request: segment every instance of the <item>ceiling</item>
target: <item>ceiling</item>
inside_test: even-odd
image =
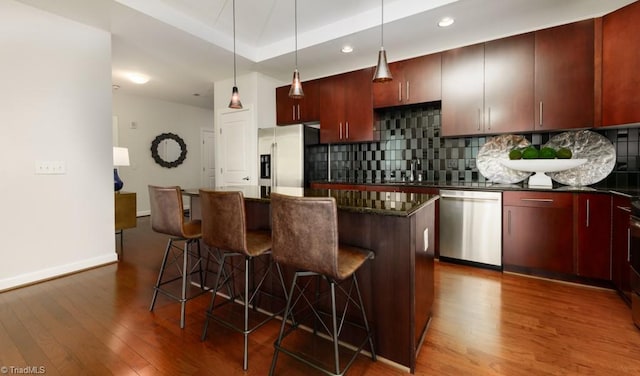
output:
[[[112,83],[119,86],[118,92],[149,97],[206,108],[213,109],[213,82],[233,78],[233,31],[232,0],[17,0],[23,3],[111,32],[112,36]],[[389,62],[593,17],[600,17],[635,0],[387,0],[384,4],[384,44]],[[306,80],[375,65],[381,42],[381,0],[297,0],[298,64],[302,80]],[[238,75],[257,70],[284,83],[289,82],[295,63],[295,47],[294,0],[236,0],[236,46]],[[129,72],[139,72],[151,77],[146,85],[135,85],[125,77]],[[455,23],[448,28],[439,28],[436,23],[444,16],[454,17]],[[341,53],[344,44],[350,44],[354,50],[351,54]]]

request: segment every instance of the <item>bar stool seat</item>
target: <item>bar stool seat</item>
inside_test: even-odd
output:
[[[208,271],[202,268],[203,260],[200,247],[201,231],[201,220],[185,221],[181,189],[177,186],[167,187],[161,187],[148,185],[150,204],[152,229],[156,232],[170,236],[165,251],[150,305],[149,310],[153,311],[158,294],[161,293],[181,303],[181,310],[180,327],[185,328],[185,318],[186,302],[195,297],[210,290],[206,285],[206,275]],[[195,273],[199,274],[200,289],[199,293],[188,294],[187,290],[190,285],[190,278]],[[176,277],[165,279],[165,272],[168,265],[175,264],[180,274]],[[181,279],[180,295],[176,294],[168,285]],[[184,242],[184,248],[177,247],[174,242]],[[191,249],[193,245],[197,246],[195,252]],[[193,265],[188,265],[191,260]],[[169,259],[173,252],[173,257]]]
[[[329,375],[344,375],[363,349],[368,344],[372,360],[376,360],[373,342],[373,334],[368,323],[356,273],[375,254],[370,250],[338,243],[337,212],[335,199],[331,197],[321,197],[317,198],[288,196],[271,192],[272,236],[273,240],[272,253],[276,263],[296,269],[291,286],[279,335],[275,343],[270,375],[274,374],[279,352],[283,352],[304,363]],[[321,328],[322,334],[332,341],[333,366],[326,366],[321,359],[315,359],[307,350],[303,350],[298,338],[293,345],[285,346],[284,341],[286,337],[296,332],[300,325],[312,325],[313,338]],[[362,339],[348,361],[344,365],[340,360],[340,337],[346,324],[362,332]],[[327,281],[328,290],[321,291],[321,280]],[[360,323],[352,321],[354,314],[359,314],[362,318]],[[308,277],[315,278],[316,284],[302,280]],[[343,298],[338,309],[337,291]],[[328,304],[330,308],[330,313],[322,311]],[[330,305],[325,300],[326,294],[330,295]],[[292,324],[286,329],[288,321]],[[329,315],[329,320],[322,319]]]
[[[272,275],[272,269],[275,264],[278,280],[284,297],[282,307],[286,298],[286,289],[280,268],[270,257],[272,240],[270,230],[247,230],[246,225],[244,198],[241,192],[223,192],[208,190],[200,190],[202,218],[203,243],[208,247],[220,250],[220,265],[210,304],[206,312],[206,317],[201,339],[206,339],[210,318],[229,328],[244,334],[243,370],[248,370],[248,338],[251,333],[284,311],[284,308],[271,313],[259,312],[257,300],[262,296],[277,298],[272,292],[264,288],[270,283],[269,276],[276,277]],[[223,305],[238,303],[243,306],[242,324],[238,322],[239,317],[227,316],[218,312]],[[242,291],[235,292],[236,282],[233,277],[237,274],[244,275]],[[219,294],[225,285],[229,295],[222,303],[215,304]],[[267,265],[258,273],[255,263],[261,261]],[[256,322],[253,326],[249,325],[250,308]],[[241,258],[244,269],[240,263],[233,263],[232,258]]]

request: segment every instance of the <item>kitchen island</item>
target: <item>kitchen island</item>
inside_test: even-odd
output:
[[[270,229],[270,215],[269,196],[271,192],[306,197],[330,196],[336,199],[338,210],[339,240],[344,243],[370,249],[375,253],[375,259],[363,266],[358,272],[359,281],[368,318],[374,331],[374,343],[377,355],[392,362],[403,366],[413,373],[416,366],[416,357],[429,323],[434,296],[435,206],[439,196],[430,194],[391,192],[375,192],[259,186],[242,187],[220,187],[215,190],[232,191],[242,191],[245,197],[247,225],[250,229]],[[191,214],[194,219],[200,216],[198,190],[185,190],[184,194],[191,197]],[[266,309],[275,309],[277,306],[262,306]]]

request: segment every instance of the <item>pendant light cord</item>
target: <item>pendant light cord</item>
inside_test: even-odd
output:
[[[384,0],[381,0],[381,47],[383,47],[384,43],[384,30],[383,32],[384,26]]]
[[[233,40],[234,60],[234,87],[237,86],[236,81],[236,36],[235,17],[235,0],[233,0]]]
[[[294,0],[294,24],[295,32],[294,30],[295,36],[295,67],[297,70],[298,66],[298,57],[297,50],[298,52],[297,35],[297,0]]]

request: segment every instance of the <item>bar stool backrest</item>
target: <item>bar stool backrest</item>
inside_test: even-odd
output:
[[[342,279],[338,270],[338,236],[336,203],[334,197],[296,197],[271,193],[272,229],[272,255],[276,262],[325,275],[335,279]]]
[[[173,236],[181,237],[185,236],[183,229],[184,221],[182,194],[180,187],[176,186],[170,187],[161,187],[148,185],[149,192],[152,229],[157,232]]]
[[[200,189],[200,197],[202,216],[202,237],[203,241],[207,246],[233,252],[240,252],[248,255],[247,246],[246,224],[244,198],[242,192],[238,191],[228,192],[213,191]]]

